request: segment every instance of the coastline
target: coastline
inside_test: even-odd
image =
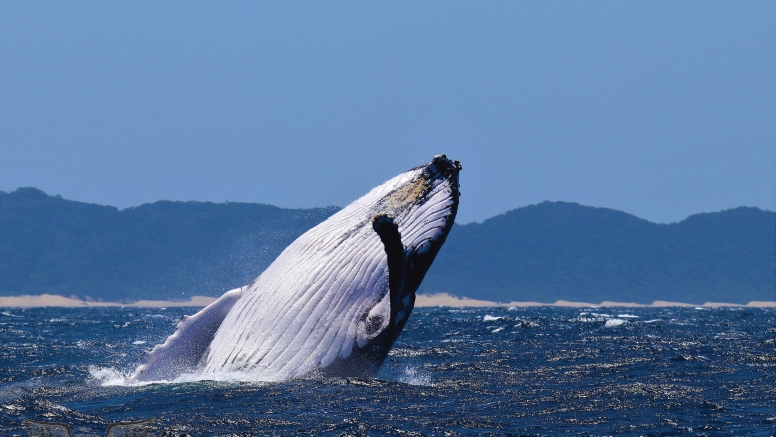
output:
[[[559,300],[553,303],[527,302],[514,302],[504,303],[457,297],[444,293],[438,293],[430,295],[418,294],[415,305],[417,307],[445,306],[450,307],[527,307],[544,306],[586,308],[631,307],[702,307],[706,308],[729,307],[762,308],[776,308],[776,301],[752,301],[746,304],[725,303],[717,302],[706,302],[702,304],[696,304],[658,300],[650,304],[642,304],[630,302],[624,302],[604,301],[600,303],[578,302]]]
[[[195,296],[186,301],[148,300],[141,300],[131,303],[105,302],[101,301],[85,300],[57,295],[45,294],[41,295],[33,295],[11,296],[6,297],[0,296],[0,307],[25,307],[29,308],[36,307],[146,307],[151,308],[192,306],[195,307],[205,307],[217,299],[213,297],[201,296]]]
[[[530,302],[516,302],[502,303],[454,296],[444,293],[437,293],[429,295],[418,293],[415,307],[435,307],[439,306],[459,308],[466,307],[531,307],[544,306],[586,308],[632,307],[700,307],[707,308],[730,307],[755,308],[776,308],[776,301],[752,301],[746,304],[741,304],[717,302],[707,302],[700,304],[664,301],[659,300],[649,304],[643,304],[628,302],[622,302],[604,301],[600,303],[578,302],[558,300],[552,303]],[[141,300],[131,303],[122,303],[85,300],[57,295],[44,294],[42,295],[0,296],[0,307],[32,308],[37,307],[139,307],[152,308],[175,307],[205,307],[217,299],[213,297],[203,296],[195,296],[186,301],[150,300]]]

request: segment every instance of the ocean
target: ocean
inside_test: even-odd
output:
[[[512,308],[416,308],[376,379],[309,379],[278,382],[262,382],[260,374],[250,381],[206,381],[193,378],[179,382],[126,386],[121,382],[140,362],[140,354],[171,335],[182,315],[195,313],[197,308],[0,308],[0,435],[27,435],[22,420],[68,423],[74,435],[104,435],[110,423],[153,419],[151,436],[251,436],[274,435],[364,436],[554,436],[558,435],[697,436],[773,436],[776,423],[776,309],[738,308],[570,308],[548,307]]]

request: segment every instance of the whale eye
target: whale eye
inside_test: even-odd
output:
[[[427,253],[430,250],[431,246],[431,241],[427,239],[422,242],[415,247],[414,253],[420,255]]]

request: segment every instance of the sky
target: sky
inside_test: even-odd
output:
[[[776,210],[776,2],[469,1],[311,2],[0,2],[0,191],[30,186],[74,200],[125,207],[161,200],[233,201],[267,203],[283,207],[344,206],[391,177],[442,153],[462,162],[459,223],[477,222],[512,209],[548,200],[618,209],[657,223],[676,222],[696,213],[717,211],[744,205]]]

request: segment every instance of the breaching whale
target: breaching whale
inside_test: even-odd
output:
[[[144,353],[143,362],[126,382],[173,380],[184,374],[194,374],[203,379],[216,379],[222,376],[282,380],[313,375],[363,377],[374,377],[403,328],[414,305],[416,292],[454,223],[459,201],[459,163],[441,155],[424,165],[416,167],[387,181],[305,233],[286,248],[270,266],[249,285],[230,291],[195,315],[184,317],[173,334],[163,343]]]

